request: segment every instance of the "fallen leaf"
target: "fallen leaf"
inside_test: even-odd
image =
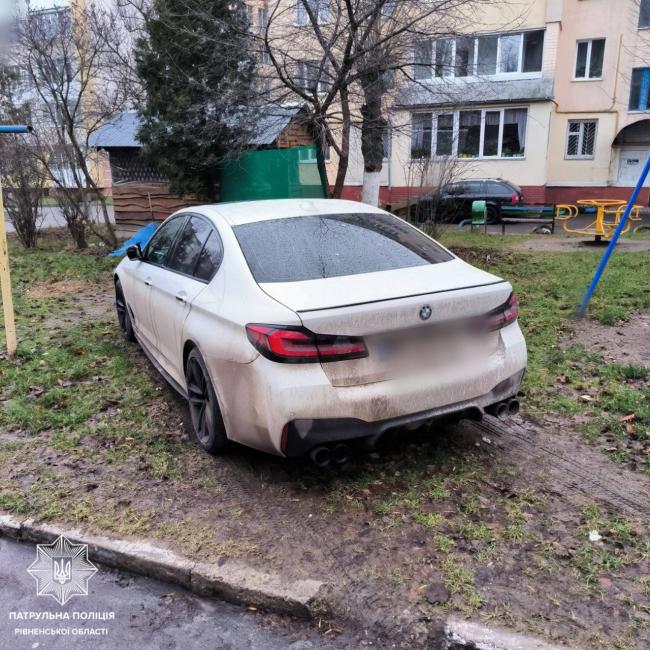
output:
[[[42,387],[36,386],[30,386],[29,392],[29,396],[34,397],[38,397],[43,394],[44,390]]]

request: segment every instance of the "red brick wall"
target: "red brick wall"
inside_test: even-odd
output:
[[[541,204],[574,203],[581,198],[628,200],[634,188],[614,187],[568,187],[546,186],[521,186],[521,187],[524,197],[524,201],[528,204]],[[419,188],[399,187],[389,188],[383,185],[380,189],[380,205],[390,204],[394,205],[404,201],[409,198],[413,199],[419,192]],[[361,186],[345,186],[341,198],[357,201],[361,201]],[[650,188],[644,188],[637,203],[646,206],[650,205]]]
[[[393,204],[405,201],[410,198],[411,200],[421,192],[427,189],[419,190],[421,189],[406,186],[389,188],[386,186],[381,186],[379,196],[381,205]],[[361,201],[362,190],[361,186],[344,186],[341,198],[348,200]]]
[[[521,189],[524,196],[524,202],[530,204],[545,204],[547,201],[546,194],[547,186],[530,186],[522,185]]]
[[[310,145],[314,144],[314,140],[306,126],[294,119],[289,124],[280,134],[276,141],[277,147],[281,149],[286,148],[300,146]]]
[[[555,204],[560,203],[574,203],[578,200],[583,199],[604,199],[629,200],[634,188],[630,187],[558,187],[546,186],[546,202]],[[641,193],[637,202],[638,205],[648,206],[650,199],[650,189],[644,188]]]

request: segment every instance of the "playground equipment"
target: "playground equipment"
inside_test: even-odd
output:
[[[626,227],[629,218],[634,208],[637,200],[647,178],[650,173],[650,156],[649,156],[640,177],[629,201],[618,221],[608,246],[604,254],[588,289],[578,309],[578,318],[583,317],[589,302],[595,291],[611,255],[615,248],[621,234]]]
[[[577,205],[563,204],[556,205],[556,220],[563,222],[563,229],[568,233],[584,235],[593,235],[596,243],[605,240],[610,240],[617,229],[626,209],[627,201],[617,200],[584,199],[576,201]],[[583,228],[573,228],[569,227],[570,220],[578,216],[579,212],[578,206],[595,209],[595,220]],[[630,230],[633,222],[642,221],[639,212],[643,206],[632,205],[624,227],[618,234],[624,234]]]
[[[7,356],[9,360],[13,360],[17,348],[15,323],[9,266],[8,255],[8,250],[1,179],[0,180],[0,280],[4,317],[4,321],[7,350]],[[24,134],[32,131],[32,126],[5,125],[5,126],[0,125],[0,134]]]

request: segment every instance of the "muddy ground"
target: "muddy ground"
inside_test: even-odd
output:
[[[637,363],[650,367],[650,312],[638,312],[627,322],[619,326],[609,327],[590,320],[583,320],[577,323],[571,336],[566,339],[565,343],[576,343],[582,345],[588,350],[599,354],[608,361],[624,364]]]
[[[197,450],[189,440],[187,410],[134,345],[132,352],[133,371],[149,376],[157,394],[146,407],[161,439],[178,443],[177,474],[150,472],[146,453],[117,453],[109,439],[86,435],[75,448],[58,445],[47,430],[34,437],[17,430],[0,432],[5,451],[0,468],[0,487],[28,490],[39,486],[53,495],[51,511],[39,515],[119,536],[149,537],[196,558],[222,562],[237,557],[263,569],[327,581],[329,589],[318,623],[323,631],[351,627],[379,647],[434,648],[443,619],[449,612],[587,648],[650,648],[650,482],[647,474],[628,471],[582,441],[569,422],[552,416],[533,423],[521,417],[507,423],[488,418],[483,423],[392,434],[376,451],[340,468],[319,470],[304,461],[273,458],[238,446],[225,457],[212,458]],[[91,319],[116,336],[110,295],[78,294],[73,311],[46,324],[55,329],[80,319]],[[647,321],[620,328],[625,350],[641,362],[647,358]],[[586,325],[574,335],[589,345],[591,325]],[[597,541],[588,539],[597,530]]]
[[[602,254],[606,248],[608,242],[595,243],[592,238],[587,237],[567,236],[568,237],[540,235],[533,239],[529,239],[513,247],[517,250],[528,252],[562,252],[591,251],[598,254]],[[638,252],[650,250],[650,239],[639,239],[633,240],[625,239],[621,239],[617,245],[617,252]]]

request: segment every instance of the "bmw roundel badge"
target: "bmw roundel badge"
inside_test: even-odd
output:
[[[421,320],[427,320],[431,317],[432,313],[432,309],[429,305],[425,305],[420,309],[419,314],[419,316]]]

